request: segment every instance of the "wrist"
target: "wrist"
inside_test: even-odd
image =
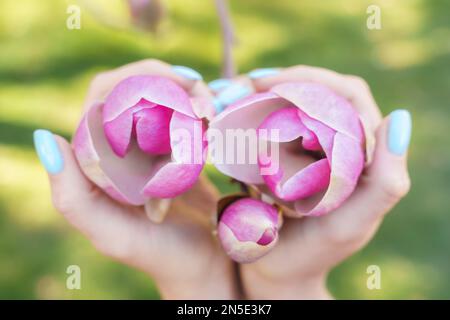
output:
[[[207,271],[200,274],[196,277],[187,277],[183,276],[183,270],[181,266],[179,277],[161,278],[161,277],[154,279],[159,290],[162,299],[177,300],[202,300],[206,299],[223,300],[235,299],[239,298],[234,271],[234,267],[232,262],[224,257],[219,257],[210,267]]]
[[[242,275],[244,290],[247,299],[290,300],[328,300],[333,299],[326,287],[326,275],[324,274],[309,276],[295,276],[281,279],[277,278],[270,278],[263,276],[251,271],[245,271]]]
[[[227,300],[236,298],[235,290],[227,282],[220,279],[215,279],[212,281],[195,281],[195,283],[188,281],[175,283],[165,282],[157,284],[162,299],[167,300]]]

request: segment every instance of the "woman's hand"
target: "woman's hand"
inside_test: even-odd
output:
[[[216,210],[216,204],[219,196],[214,186],[202,177],[192,189],[172,201],[169,211],[164,223],[156,224],[150,221],[143,208],[124,205],[113,201],[87,179],[82,173],[75,158],[70,145],[62,138],[43,130],[38,130],[35,134],[35,142],[38,153],[49,174],[54,205],[72,225],[78,229],[91,241],[98,251],[119,261],[148,273],[155,281],[161,292],[162,298],[177,299],[197,299],[201,298],[218,299],[236,298],[236,291],[233,265],[223,252],[212,234],[210,222]],[[120,81],[130,76],[140,74],[154,74],[171,78],[193,95],[200,94],[209,94],[207,88],[194,71],[181,67],[172,67],[162,62],[151,60],[147,60],[132,64],[98,75],[91,84],[88,94],[85,109],[101,99]]]
[[[241,265],[240,271],[245,292],[248,298],[255,299],[326,299],[331,298],[325,287],[326,276],[333,267],[365,245],[373,236],[385,216],[403,196],[407,194],[410,184],[407,168],[407,149],[410,137],[411,125],[409,113],[404,110],[397,110],[383,120],[380,112],[365,81],[355,76],[343,75],[324,69],[302,66],[298,66],[279,71],[260,71],[248,74],[256,91],[264,91],[278,83],[289,81],[310,81],[319,82],[330,87],[337,93],[349,99],[360,114],[362,120],[368,129],[375,133],[376,145],[372,164],[365,170],[354,193],[340,208],[322,217],[307,217],[299,219],[286,218],[280,233],[279,243],[268,255],[251,264]]]

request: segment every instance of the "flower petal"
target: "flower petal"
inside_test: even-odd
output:
[[[267,117],[264,120],[258,128],[258,132],[261,130],[271,131],[269,130],[279,130],[279,135],[277,141],[273,142],[287,142],[292,141],[298,138],[308,130],[303,124],[300,119],[298,113],[298,109],[294,107],[287,107],[285,108],[279,109],[273,112]],[[272,141],[271,139],[268,140]]]
[[[143,189],[143,194],[150,197],[165,198],[172,198],[183,193],[193,186],[198,179],[204,165],[204,161],[203,154],[206,148],[206,144],[203,140],[203,125],[201,120],[194,119],[178,112],[174,112],[171,119],[170,126],[170,140],[172,151],[172,161],[164,165],[160,168],[154,171],[155,172]]]
[[[135,144],[130,145],[130,150],[124,158],[118,157],[111,149],[103,131],[102,124],[102,104],[97,104],[92,107],[84,117],[75,135],[73,143],[75,154],[82,170],[86,175],[90,179],[112,197],[117,200],[135,205],[141,205],[146,201],[141,192],[152,172],[155,161],[142,152]]]
[[[293,82],[289,83],[285,83],[274,86],[270,91],[275,93],[293,103],[310,117],[319,121],[331,128],[337,131],[345,134],[353,138],[358,141],[362,141],[364,136],[358,114],[349,102],[344,98],[338,95],[326,86],[317,83],[307,82]]]
[[[221,243],[226,253],[234,260],[240,263],[250,263],[255,261],[270,252],[270,251],[277,243],[276,239],[267,245],[261,245],[255,242],[251,241],[239,241],[234,234],[230,228],[224,223],[220,222],[218,226],[218,232],[221,236]]]
[[[152,155],[165,154],[170,153],[171,149],[170,142],[170,131],[169,127],[171,118],[174,110],[161,106],[155,106],[151,108],[146,108],[134,113],[133,120],[134,118],[136,132],[137,142],[141,150]]]
[[[124,157],[128,150],[130,143],[133,130],[134,114],[146,108],[152,108],[158,105],[147,101],[142,98],[137,104],[131,107],[125,111],[112,121],[106,122],[103,124],[105,133],[111,147],[117,156]]]
[[[292,176],[283,183],[282,181],[284,172],[281,167],[278,173],[274,175],[264,175],[263,177],[266,184],[277,197],[286,201],[293,201],[311,196],[312,195],[327,188],[330,180],[330,167],[327,159],[322,159],[310,164]]]
[[[202,97],[192,97],[191,101],[194,111],[198,119],[204,118],[208,119],[210,121],[214,118],[216,111],[213,104],[212,103],[210,98]]]
[[[258,93],[243,99],[231,105],[218,115],[210,122],[208,135],[208,139],[215,139],[216,135],[218,139],[227,139],[226,131],[238,129],[243,130],[252,129],[256,129],[269,114],[278,109],[291,104],[272,93]],[[225,150],[227,142],[226,140],[222,147],[210,152],[211,160],[218,170],[227,175],[238,180],[248,183],[256,184],[263,183],[262,177],[260,175],[258,165],[256,160],[251,164],[249,160],[244,164],[240,164],[235,161],[230,164],[226,159],[226,155],[230,153],[230,150]],[[249,155],[249,148],[248,144],[237,144],[238,150],[233,150],[234,154],[240,154]]]
[[[276,209],[271,205],[255,199],[245,198],[237,201],[228,206],[220,219],[221,222],[226,224],[231,229],[235,236],[240,241],[250,241],[257,242],[263,238],[266,230],[276,229],[278,225],[278,214]]]
[[[124,80],[117,84],[105,100],[103,115],[103,121],[106,122],[113,120],[130,108],[135,105],[142,99],[158,105],[164,106],[173,110],[191,117],[196,118],[188,95],[183,88],[171,80],[160,76],[140,75],[138,76],[132,76]]]
[[[331,164],[332,158],[332,150],[334,141],[334,137],[336,133],[336,131],[330,128],[326,125],[317,120],[310,117],[305,113],[301,110],[298,110],[298,113],[302,122],[310,131],[314,133],[314,135],[318,142],[313,141],[314,147],[318,143],[321,147],[329,161]]]
[[[160,168],[145,186],[142,192],[145,196],[161,198],[173,198],[183,193],[192,187],[198,179],[203,167],[203,164],[187,164],[171,162]]]
[[[203,139],[204,134],[203,123],[201,120],[191,118],[178,112],[174,112],[170,124],[170,143],[172,151],[172,158],[174,162],[188,164],[199,164],[203,165],[204,161],[204,155],[207,145],[207,141]]]
[[[324,196],[316,206],[310,210],[306,211],[302,205],[302,202],[296,202],[295,206],[298,213],[302,215],[309,215],[318,216],[329,212],[341,205],[350,195],[356,187],[358,179],[362,171],[364,164],[364,154],[360,142],[344,134],[337,132],[334,138],[334,142],[331,169],[330,183]]]

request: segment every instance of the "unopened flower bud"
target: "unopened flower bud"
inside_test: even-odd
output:
[[[255,261],[268,253],[273,247],[278,239],[278,231],[280,218],[278,211],[274,206],[252,198],[241,198],[226,207],[220,217],[218,228],[218,235],[222,245],[228,255],[237,262],[242,263],[249,263]]]
[[[130,9],[132,21],[138,27],[144,30],[155,32],[157,29],[161,21],[166,15],[166,11],[165,7],[160,0],[128,0],[128,4]]]

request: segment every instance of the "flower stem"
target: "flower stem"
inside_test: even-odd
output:
[[[236,69],[233,58],[232,50],[235,40],[234,32],[229,13],[227,0],[215,0],[216,8],[221,28],[222,33],[223,47],[223,52],[222,56],[223,61],[222,66],[222,76],[225,78],[233,78],[236,74]]]

